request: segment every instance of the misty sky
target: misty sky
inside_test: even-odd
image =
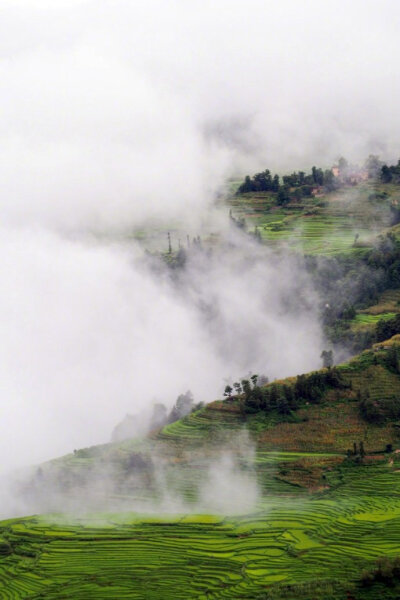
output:
[[[400,81],[397,66],[400,6],[393,1],[239,1],[67,1],[2,0],[0,4],[0,134],[2,205],[7,217],[20,220],[33,219],[65,225],[108,224],[143,217],[144,203],[147,215],[185,209],[190,213],[203,206],[208,195],[227,175],[268,165],[275,169],[327,166],[341,153],[356,161],[374,151],[389,159],[397,159],[400,124],[398,106]]]
[[[264,369],[269,376],[281,376],[317,367],[323,339],[317,321],[317,301],[309,290],[310,301],[297,320],[281,312],[282,301],[296,289],[293,267],[286,263],[276,286],[274,266],[258,256],[245,275],[226,257],[205,267],[214,276],[204,277],[204,265],[194,264],[187,281],[190,292],[180,298],[165,276],[156,277],[141,262],[141,249],[114,243],[99,243],[95,235],[143,226],[156,217],[170,223],[178,217],[195,231],[227,178],[268,167],[274,169],[328,167],[341,153],[355,162],[374,152],[389,160],[398,160],[400,134],[398,57],[400,4],[396,1],[242,1],[0,0],[0,251],[1,255],[0,448],[3,456],[9,453],[11,466],[38,460],[108,439],[117,420],[156,399],[168,402],[191,386],[198,400],[211,400],[220,390],[222,379],[247,368]],[[218,309],[212,326],[205,328],[199,305],[209,302]],[[234,348],[232,340],[245,338],[243,349]],[[255,345],[250,353],[249,330]]]

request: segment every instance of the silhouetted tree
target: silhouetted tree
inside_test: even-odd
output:
[[[233,386],[235,390],[237,395],[240,395],[242,392],[242,388],[240,383],[239,382],[235,382],[233,385]]]
[[[253,385],[253,387],[256,387],[257,385],[258,376],[257,374],[253,374],[250,378],[251,381]]]
[[[378,155],[373,155],[371,154],[366,160],[364,166],[368,173],[368,177],[373,178],[377,178],[381,170],[383,164]]]
[[[386,165],[383,165],[381,169],[381,173],[380,177],[382,182],[385,183],[389,183],[392,181],[393,177],[392,173],[389,167],[385,164]]]
[[[359,447],[360,457],[363,458],[365,457],[365,453],[363,441],[362,440],[359,444]]]
[[[229,385],[226,385],[224,392],[224,396],[228,398],[226,399],[231,399],[232,397],[233,388]]]
[[[323,361],[323,367],[326,368],[330,369],[333,365],[333,354],[332,350],[326,351],[328,350],[323,350],[321,354],[321,357]]]
[[[167,423],[168,417],[167,409],[165,405],[161,403],[156,403],[153,407],[152,415],[150,421],[150,430],[161,427]]]

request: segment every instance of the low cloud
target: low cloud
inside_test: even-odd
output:
[[[157,225],[164,231],[179,220],[184,231],[199,233],[217,194],[230,176],[267,167],[277,170],[328,165],[341,152],[356,160],[373,151],[395,158],[400,130],[396,65],[399,9],[396,1],[325,4],[317,2],[250,3],[162,2],[131,3],[124,0],[53,3],[23,0],[3,3],[0,30],[0,164],[1,346],[0,374],[1,396],[0,451],[8,458],[4,468],[39,461],[75,448],[108,440],[113,426],[127,413],[137,412],[156,399],[171,405],[182,390],[191,389],[197,402],[220,395],[222,379],[237,378],[252,369],[276,378],[317,367],[323,342],[318,320],[318,302],[300,260],[291,257],[281,258],[238,235],[232,236],[215,216],[215,229],[222,230],[224,242],[214,254],[190,253],[184,270],[174,276],[163,266],[154,267],[137,244],[120,241],[139,228]]]
[[[3,231],[1,243],[3,262],[0,278],[2,326],[1,379],[3,406],[1,425],[0,449],[12,465],[40,460],[84,446],[107,441],[113,428],[124,415],[146,409],[156,400],[171,406],[182,390],[191,389],[196,401],[209,401],[221,394],[224,380],[246,375],[250,370],[278,377],[318,367],[322,340],[318,317],[318,303],[300,261],[274,257],[271,252],[235,234],[228,244],[211,254],[204,250],[190,252],[186,265],[177,276],[161,263],[149,262],[137,245],[108,244],[68,239],[43,231],[18,230]]]

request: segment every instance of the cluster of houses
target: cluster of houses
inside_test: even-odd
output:
[[[369,174],[366,169],[355,166],[347,165],[343,168],[338,165],[334,165],[331,169],[334,176],[338,178],[341,182],[346,183],[351,185],[355,185],[363,181],[365,181],[369,178]]]
[[[358,166],[348,165],[342,167],[338,165],[332,165],[331,170],[332,174],[336,177],[341,185],[356,185],[364,181],[368,180],[370,176],[366,168],[359,168]],[[314,185],[311,192],[313,196],[317,198],[325,195],[325,190],[323,185]]]

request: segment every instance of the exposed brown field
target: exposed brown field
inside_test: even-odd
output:
[[[356,403],[341,402],[326,406],[312,406],[299,410],[297,415],[305,420],[298,423],[281,423],[270,429],[263,432],[259,437],[259,441],[265,448],[272,449],[278,448],[285,451],[322,452],[345,452],[352,447],[354,442],[358,443],[363,440],[367,452],[384,450],[386,444],[399,442],[396,431],[391,424],[370,427],[362,418]]]
[[[394,290],[388,290],[382,293],[379,299],[379,302],[372,306],[358,312],[373,315],[379,315],[384,313],[395,312],[393,313],[400,312],[400,292],[399,288]]]

